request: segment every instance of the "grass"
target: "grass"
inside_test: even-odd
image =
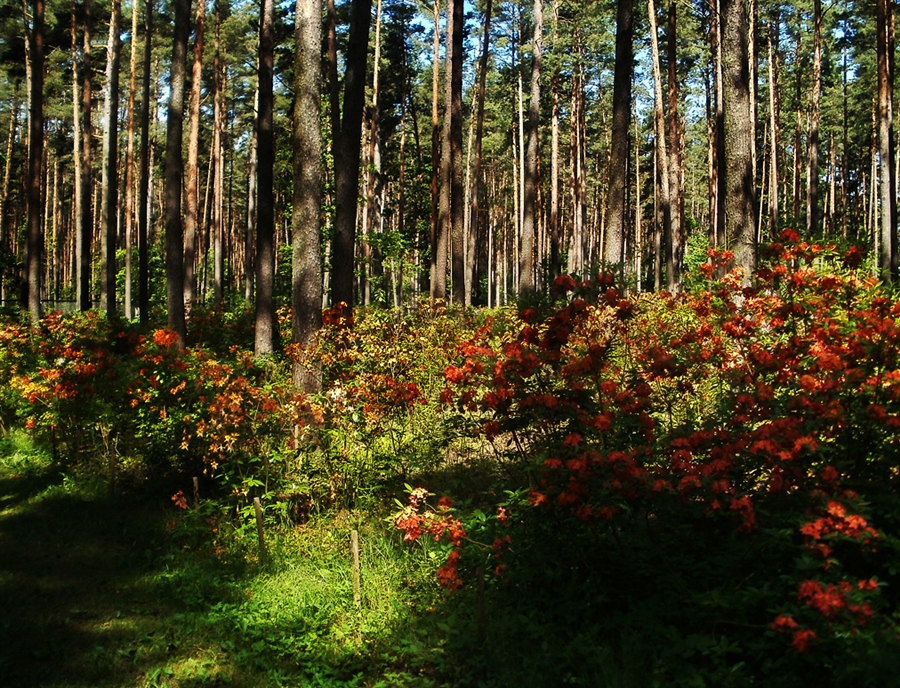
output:
[[[0,574],[0,685],[34,688],[94,688],[220,686],[435,686],[435,659],[441,657],[441,640],[429,641],[430,616],[439,597],[427,556],[413,558],[381,519],[344,513],[312,520],[300,528],[270,528],[267,534],[272,557],[266,568],[256,562],[255,533],[205,509],[184,512],[176,509],[165,486],[146,486],[138,492],[112,497],[63,474],[22,435],[14,434],[0,444]],[[349,552],[349,532],[354,526],[360,530],[363,591],[360,607],[354,605]]]

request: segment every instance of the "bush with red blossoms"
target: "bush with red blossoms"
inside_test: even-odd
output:
[[[458,347],[458,359],[444,370],[446,413],[476,417],[508,477],[505,488],[527,489],[509,534],[514,552],[505,573],[523,591],[554,579],[568,581],[552,595],[555,604],[570,610],[580,601],[595,600],[596,613],[575,612],[575,616],[612,634],[625,632],[604,619],[637,613],[639,635],[669,629],[675,647],[726,636],[732,644],[707,648],[700,673],[715,685],[733,664],[743,662],[756,681],[767,681],[786,667],[805,676],[841,676],[843,681],[870,680],[899,656],[897,572],[900,471],[900,303],[875,280],[858,271],[856,251],[805,242],[790,230],[767,249],[749,287],[737,271],[716,282],[710,278],[732,257],[710,251],[705,288],[684,295],[624,293],[607,274],[581,285],[565,275],[553,283],[564,304],[542,314],[530,309],[506,339],[479,335]],[[679,602],[660,599],[655,591],[671,586]],[[656,659],[668,667],[667,650]]]

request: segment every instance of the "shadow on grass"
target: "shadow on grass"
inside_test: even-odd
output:
[[[22,688],[135,686],[148,684],[148,677],[178,651],[179,636],[171,630],[171,617],[179,612],[182,603],[166,592],[161,574],[163,564],[156,549],[164,532],[163,525],[173,508],[163,500],[144,497],[120,498],[86,498],[68,493],[52,470],[0,478],[0,685]]]

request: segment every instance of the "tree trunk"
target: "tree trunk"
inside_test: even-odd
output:
[[[726,230],[733,239],[736,266],[744,269],[744,280],[748,282],[756,266],[756,254],[755,187],[752,164],[752,128],[749,74],[750,47],[748,43],[748,19],[744,0],[721,0],[723,23],[722,49],[724,82],[725,154],[726,193],[724,200],[727,222]]]
[[[273,74],[275,41],[274,32],[274,0],[260,0],[259,63],[258,87],[259,91],[259,104],[257,130],[258,144],[257,194],[256,299],[255,353],[259,356],[273,353],[277,327],[274,304],[275,257],[274,236],[274,165]]]
[[[450,231],[452,247],[451,269],[452,287],[452,301],[461,305],[465,303],[465,274],[464,251],[465,240],[464,225],[464,199],[462,153],[463,149],[462,102],[464,47],[463,41],[464,31],[464,0],[452,0],[452,32],[447,33],[452,44],[450,60],[450,97],[448,114],[450,119],[449,138],[451,167],[450,188],[451,199],[450,210]]]
[[[259,97],[258,86],[254,95],[254,108],[253,131],[251,136],[249,156],[246,229],[244,259],[245,280],[244,291],[246,300],[250,301],[253,295],[255,255],[254,249],[255,245],[255,235],[257,219],[256,205],[257,159],[258,155],[257,134],[257,118]]]
[[[91,288],[92,190],[92,165],[91,161],[92,131],[91,105],[92,101],[92,71],[90,59],[91,0],[84,0],[85,21],[83,35],[83,46],[79,69],[73,69],[73,116],[74,122],[75,208],[76,298],[79,310],[86,311],[92,307]],[[73,13],[73,58],[76,51],[76,32]]]
[[[490,39],[490,29],[493,9],[492,0],[487,0],[484,17],[484,25],[479,66],[478,89],[476,104],[474,167],[472,185],[469,227],[474,240],[466,269],[470,282],[470,292],[467,298],[467,304],[474,302],[474,295],[478,289],[478,272],[480,245],[479,239],[482,235],[480,200],[483,183],[482,161],[486,84]]]
[[[135,120],[138,43],[138,22],[139,14],[136,0],[133,0],[131,10],[131,23],[128,96],[126,122],[127,137],[125,167],[125,280],[125,316],[128,321],[133,318],[134,308],[132,288],[133,269],[132,254],[132,245],[135,215]]]
[[[225,278],[225,247],[226,225],[224,191],[225,169],[225,122],[226,118],[225,105],[225,68],[221,50],[221,4],[216,0],[215,11],[213,77],[213,95],[214,105],[213,128],[213,142],[211,154],[214,179],[212,199],[213,219],[211,230],[213,235],[214,287],[214,298],[220,304],[224,298]]]
[[[184,346],[186,335],[184,303],[183,228],[181,209],[183,172],[184,164],[182,152],[185,68],[190,19],[190,0],[174,0],[174,21],[169,104],[168,109],[165,166],[165,241],[168,324],[178,334],[178,346]]]
[[[433,41],[432,88],[432,132],[431,219],[430,243],[431,249],[430,282],[430,295],[432,302],[446,299],[446,239],[442,231],[443,226],[441,204],[443,199],[439,185],[443,169],[443,158],[441,154],[439,109],[440,23],[440,0],[434,0],[433,15],[434,28]],[[450,18],[448,10],[448,36]]]
[[[624,251],[627,222],[626,194],[627,186],[627,160],[629,153],[629,134],[631,115],[631,96],[633,65],[633,0],[621,0],[617,6],[616,33],[616,51],[613,93],[613,104],[607,208],[604,254],[605,260],[624,269]]]
[[[775,30],[773,21],[769,28],[768,41],[768,62],[770,134],[770,155],[768,211],[769,215],[769,236],[773,241],[776,236],[780,211],[779,202],[779,183],[778,147],[779,127],[777,85],[777,73],[775,67],[774,39],[773,34]]]
[[[42,179],[44,147],[43,130],[44,119],[43,106],[44,60],[44,0],[32,0],[32,18],[30,30],[26,32],[29,45],[27,60],[30,68],[29,99],[29,161],[26,184],[27,214],[25,263],[27,283],[27,308],[35,322],[41,317],[41,274],[44,236],[43,230]]]
[[[677,291],[678,286],[675,265],[675,255],[673,251],[673,242],[670,181],[666,137],[666,129],[663,102],[657,32],[656,11],[654,0],[648,0],[648,15],[650,26],[651,53],[655,98],[656,170],[659,180],[659,205],[663,220],[662,233],[665,237],[667,287],[669,291]]]
[[[189,107],[189,126],[187,159],[185,175],[184,250],[184,298],[186,311],[189,315],[192,302],[195,296],[195,273],[197,241],[199,194],[198,188],[199,164],[200,108],[201,104],[203,57],[205,30],[206,0],[197,0],[195,15],[193,58]]]
[[[353,0],[351,22],[346,59],[346,66],[340,135],[335,145],[335,219],[332,258],[332,305],[344,309],[348,314],[352,312],[354,301],[353,285],[354,279],[354,254],[355,248],[362,124],[365,101],[365,88],[369,33],[371,18],[371,0]]]
[[[878,254],[878,266],[882,278],[889,284],[898,278],[898,260],[896,243],[897,223],[896,181],[894,161],[893,128],[893,82],[894,74],[893,7],[889,0],[876,0],[878,99],[877,120],[878,124],[878,134],[877,138],[881,172],[879,182],[881,201],[880,244]]]
[[[813,7],[814,34],[813,39],[813,81],[809,116],[807,184],[807,224],[807,237],[811,240],[819,230],[819,133],[820,105],[822,86],[821,74],[822,70],[822,13],[821,0],[814,0]]]
[[[321,69],[320,62],[321,28],[321,6],[319,0],[296,0],[296,48],[294,78],[295,99],[293,121],[293,171],[294,180],[292,226],[293,242],[292,251],[292,342],[306,350],[315,342],[315,336],[322,324],[322,287],[320,253],[322,182],[321,157],[320,102]],[[295,358],[293,374],[294,386],[308,393],[318,391],[321,386],[321,372],[315,363],[308,363],[306,357]]]
[[[142,89],[142,105],[140,129],[141,142],[140,153],[140,177],[138,199],[138,242],[139,260],[138,305],[141,325],[146,325],[149,320],[149,260],[148,227],[150,166],[150,148],[149,133],[151,81],[153,12],[153,0],[145,0],[145,20]]]
[[[121,0],[112,0],[107,49],[106,76],[106,87],[104,107],[104,133],[101,175],[101,235],[102,255],[101,306],[110,318],[116,315],[116,259],[118,216],[118,146],[119,74]]]
[[[667,39],[668,83],[668,113],[669,117],[668,130],[668,166],[670,197],[670,235],[667,242],[671,255],[672,275],[670,279],[669,289],[674,292],[680,292],[682,288],[682,275],[685,234],[684,195],[684,159],[682,147],[682,126],[679,111],[679,96],[677,66],[677,42],[676,5],[674,1],[669,5]]]
[[[520,296],[532,293],[535,289],[534,256],[536,230],[537,196],[539,182],[538,177],[540,101],[540,85],[542,54],[543,14],[543,0],[534,0],[533,11],[534,30],[532,44],[532,64],[530,98],[528,112],[528,135],[524,171],[522,251],[520,257],[518,292]]]

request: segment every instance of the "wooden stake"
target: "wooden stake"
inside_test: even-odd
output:
[[[264,535],[263,518],[261,506],[259,498],[255,496],[254,503],[258,534],[260,563],[264,566],[267,562],[268,557],[265,542]]]
[[[360,563],[359,550],[359,537],[358,532],[355,528],[351,533],[352,572],[353,576],[354,603],[358,608],[361,604]]]
[[[193,479],[194,501],[194,507],[198,509],[200,500],[199,495],[199,490],[198,477],[194,476]]]

